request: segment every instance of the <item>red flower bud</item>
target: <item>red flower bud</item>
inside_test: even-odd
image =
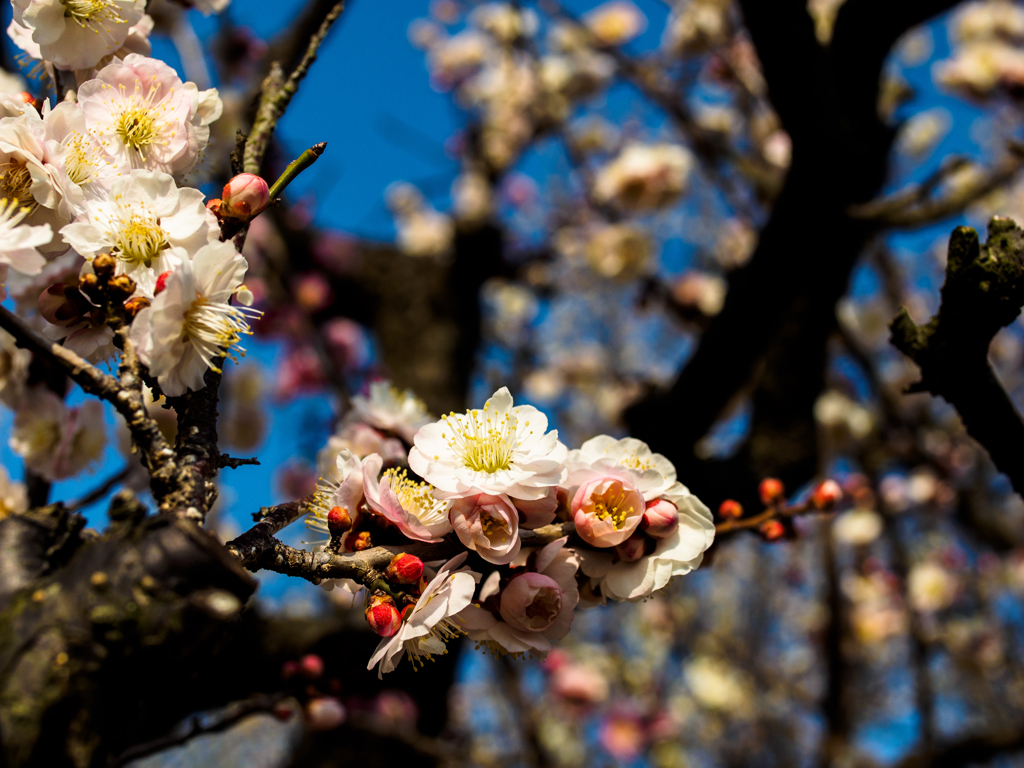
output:
[[[773,519],[761,523],[759,530],[766,541],[774,541],[783,537],[785,533],[785,529],[780,521]]]
[[[322,658],[315,654],[308,654],[300,660],[299,665],[303,674],[310,679],[316,679],[323,675],[325,666]]]
[[[351,529],[352,525],[351,517],[346,509],[339,506],[335,506],[330,509],[327,519],[328,529],[332,535],[339,535],[346,532]]]
[[[811,499],[812,505],[817,509],[823,510],[831,508],[842,499],[843,494],[839,485],[834,480],[828,479],[819,483],[813,491]]]
[[[19,98],[25,103],[34,105],[35,99],[32,94],[26,91],[22,91],[15,95]]]
[[[385,575],[388,580],[400,584],[413,584],[419,581],[423,573],[424,565],[421,559],[413,555],[401,553],[394,556],[386,570]]]
[[[390,597],[374,597],[370,602],[365,611],[366,620],[374,632],[383,637],[390,637],[398,631],[402,618]]]
[[[646,546],[646,539],[642,534],[634,533],[630,538],[614,547],[615,555],[623,562],[634,562],[640,559],[644,555]]]
[[[166,288],[166,283],[173,271],[169,270],[162,273],[158,276],[155,284],[154,295],[158,295],[160,293]]]
[[[767,506],[772,506],[780,502],[784,499],[785,488],[782,482],[775,478],[766,478],[760,483],[759,490],[759,494],[762,502]]]
[[[252,174],[243,173],[234,177],[224,186],[222,194],[223,204],[220,212],[226,215],[245,220],[249,220],[265,210],[270,201],[269,187],[266,181],[260,177]]]
[[[727,519],[738,518],[743,515],[743,508],[740,503],[732,499],[727,499],[721,503],[718,511],[720,517]]]
[[[678,526],[679,518],[678,507],[672,502],[663,498],[659,498],[646,502],[646,508],[641,523],[641,527],[648,535],[659,539],[668,537],[675,532]]]

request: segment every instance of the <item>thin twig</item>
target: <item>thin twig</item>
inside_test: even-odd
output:
[[[280,197],[286,187],[300,174],[320,157],[326,149],[327,142],[321,142],[314,145],[305,151],[295,160],[290,163],[270,188],[268,198],[272,201]]]
[[[102,484],[80,498],[65,504],[65,507],[68,512],[75,512],[89,506],[105,497],[110,491],[126,479],[130,474],[132,467],[126,466],[119,471],[105,480]]]

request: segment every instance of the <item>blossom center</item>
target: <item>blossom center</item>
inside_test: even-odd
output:
[[[119,11],[113,0],[62,0],[64,7],[64,16],[71,19],[81,27],[85,27],[94,22],[102,22],[125,23],[125,20],[121,18]]]
[[[562,604],[562,598],[561,589],[545,586],[538,589],[530,604],[526,606],[524,613],[527,620],[523,622],[532,630],[539,631],[546,629],[552,625],[560,612]]]
[[[413,480],[409,478],[405,469],[395,468],[390,468],[383,473],[382,480],[386,480],[405,511],[411,514],[421,522],[427,525],[446,517],[447,509],[447,504],[438,500],[433,497],[433,488],[430,484]]]
[[[514,414],[490,412],[485,408],[472,410],[464,415],[449,414],[445,420],[452,432],[442,432],[442,437],[462,460],[465,466],[475,471],[491,474],[508,469],[512,466],[514,453],[519,446],[517,435],[518,421]]]
[[[258,316],[259,311],[212,301],[199,295],[185,314],[181,338],[183,342],[191,344],[211,369],[218,373],[222,370],[213,363],[214,358],[225,356],[237,360],[236,355],[245,356],[245,350],[238,344],[242,335],[252,335],[246,319],[247,315]]]
[[[160,225],[159,218],[146,206],[123,206],[115,240],[114,255],[129,264],[149,268],[162,251],[169,246],[165,232]]]
[[[117,116],[116,131],[126,147],[140,151],[152,144],[157,135],[157,125],[147,108],[136,106],[132,106],[125,109]]]
[[[622,485],[615,483],[605,490],[593,496],[590,501],[590,513],[595,517],[602,520],[608,520],[612,522],[616,530],[621,530],[624,526],[629,515],[634,511],[633,507],[629,502],[630,495]]]
[[[86,183],[94,176],[96,165],[89,147],[88,139],[80,133],[76,132],[66,146],[65,161],[65,171],[72,182],[78,185]]]
[[[6,198],[14,200],[21,207],[33,210],[38,206],[31,192],[32,180],[31,175],[25,164],[14,162],[7,166],[4,170],[0,171],[0,190]]]

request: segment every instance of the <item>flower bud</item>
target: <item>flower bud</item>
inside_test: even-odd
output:
[[[766,521],[760,525],[759,530],[764,539],[768,541],[774,541],[783,537],[785,533],[785,529],[779,520],[774,519]]]
[[[644,555],[646,546],[646,539],[642,534],[634,533],[631,537],[624,542],[614,547],[615,555],[623,562],[634,562],[640,559]]]
[[[95,274],[89,273],[85,273],[79,279],[79,288],[83,293],[90,294],[98,287],[98,280]]]
[[[759,493],[762,503],[768,506],[772,506],[782,501],[785,493],[783,482],[775,478],[766,478],[759,484]]]
[[[340,506],[335,506],[330,509],[327,519],[328,529],[333,536],[336,536],[344,533],[351,529],[352,525],[351,517],[346,509]]]
[[[818,484],[812,493],[811,500],[813,506],[817,509],[823,510],[831,508],[842,499],[843,494],[839,485],[834,480],[828,479]]]
[[[343,705],[337,698],[324,696],[312,699],[306,706],[305,713],[307,727],[312,731],[325,731],[334,729],[341,725],[346,720],[346,711]]]
[[[116,299],[119,298],[123,301],[132,295],[135,291],[137,286],[134,280],[126,275],[117,275],[109,280],[107,284],[112,297]]]
[[[398,631],[402,619],[391,597],[373,597],[365,611],[366,620],[373,631],[383,637],[390,637]]]
[[[132,298],[125,302],[124,307],[126,318],[130,323],[140,312],[151,305],[150,299],[142,296]]]
[[[323,675],[325,666],[323,660],[319,655],[313,654],[308,654],[299,661],[299,666],[303,674],[310,679],[316,679]]]
[[[718,511],[721,518],[727,519],[740,518],[743,514],[743,508],[740,503],[732,499],[727,499],[721,503]]]
[[[352,538],[350,543],[351,551],[357,552],[372,548],[371,536],[369,531],[362,531]]]
[[[31,93],[26,91],[22,91],[16,94],[16,96],[21,99],[24,103],[29,104],[35,104],[35,99]]]
[[[422,560],[416,556],[405,553],[401,553],[394,556],[386,570],[385,576],[389,581],[401,584],[413,584],[418,582],[422,576],[424,568]]]
[[[99,279],[105,281],[109,280],[114,274],[116,270],[117,262],[109,253],[101,253],[94,258],[92,262],[93,270]]]
[[[667,499],[659,498],[647,502],[646,507],[640,527],[649,535],[657,539],[666,538],[678,529],[679,515],[677,506]]]
[[[154,295],[160,294],[166,287],[167,281],[172,273],[173,271],[169,270],[160,274],[157,278],[154,290]]]
[[[252,174],[243,173],[234,177],[224,186],[222,194],[223,204],[221,210],[223,214],[246,220],[251,219],[266,209],[270,201],[269,187],[266,181],[260,177]]]
[[[82,320],[83,314],[82,307],[68,297],[67,292],[70,288],[74,294],[78,294],[72,287],[62,282],[58,282],[47,287],[39,296],[38,305],[40,313],[49,323],[60,326],[68,326],[76,324]]]

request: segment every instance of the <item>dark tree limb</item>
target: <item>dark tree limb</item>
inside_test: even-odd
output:
[[[997,331],[1017,319],[1024,301],[1024,232],[1010,219],[995,216],[989,224],[989,240],[981,247],[976,231],[959,226],[950,237],[946,274],[939,311],[925,326],[916,325],[904,307],[891,324],[892,343],[920,366],[922,378],[908,390],[918,392],[926,391],[944,398],[957,409],[969,434],[986,449],[998,469],[1007,475],[1018,493],[1024,495],[1024,422],[994,373],[987,359],[990,344]]]

